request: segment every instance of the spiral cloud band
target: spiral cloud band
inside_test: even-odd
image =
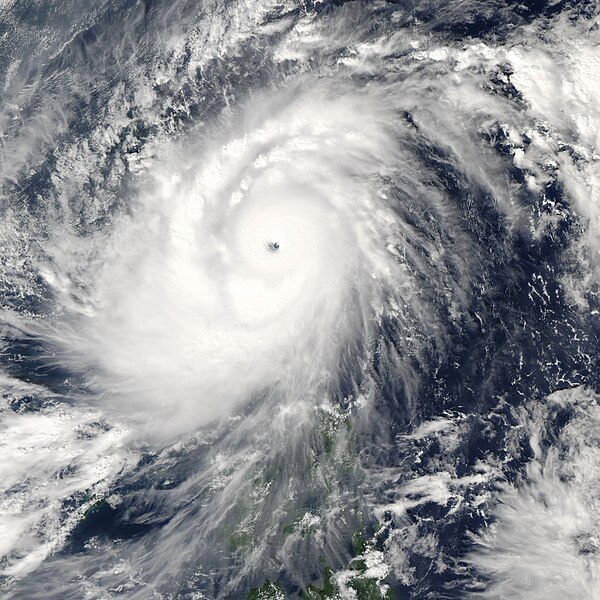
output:
[[[99,1],[86,8],[68,0],[30,6],[9,0],[1,6],[10,40],[1,52],[0,280],[2,340],[0,360],[0,591],[6,598],[321,599],[538,598],[598,597],[598,446],[600,151],[598,8],[593,2],[494,2],[346,1]]]
[[[316,400],[341,368],[341,349],[355,342],[365,347],[377,316],[370,306],[403,277],[398,258],[386,248],[397,236],[393,213],[377,192],[396,157],[393,132],[385,130],[386,111],[365,96],[351,90],[329,91],[325,85],[307,92],[300,88],[257,100],[233,118],[228,137],[206,136],[200,143],[189,142],[177,153],[177,167],[168,156],[152,175],[152,183],[140,190],[131,214],[118,223],[108,236],[99,235],[90,263],[74,266],[83,275],[61,291],[66,312],[62,324],[47,335],[55,341],[58,361],[88,371],[89,384],[111,412],[158,424],[162,433],[180,434],[229,413],[254,394],[271,389],[289,401]],[[74,260],[60,248],[54,262],[54,271],[64,269],[60,262]],[[60,278],[52,270],[45,275],[51,284]]]

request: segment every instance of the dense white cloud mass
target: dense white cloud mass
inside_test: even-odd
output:
[[[0,587],[8,598],[245,598],[253,586],[274,597],[364,598],[510,598],[526,600],[598,596],[598,365],[600,260],[600,30],[594,4],[545,3],[529,8],[517,4],[460,2],[135,2],[114,0],[83,9],[75,2],[0,3],[6,47],[0,50],[0,213],[1,372],[0,439]]]
[[[504,485],[494,511],[497,521],[479,540],[480,545],[471,557],[474,563],[491,577],[491,583],[479,596],[490,598],[558,599],[568,597],[597,598],[600,577],[599,564],[596,558],[600,528],[598,513],[598,398],[584,389],[557,392],[547,400],[549,406],[532,408],[523,413],[524,425],[531,433],[530,441],[534,457],[526,470],[526,476],[520,488]],[[548,412],[570,409],[574,415],[570,423],[548,447],[543,443],[552,433],[544,430]]]
[[[384,248],[399,235],[392,210],[377,199],[377,179],[385,176],[399,158],[392,131],[384,126],[392,113],[384,95],[372,97],[349,90],[300,85],[279,94],[260,96],[236,115],[225,135],[219,132],[170,151],[153,169],[150,182],[141,189],[130,214],[117,222],[108,236],[99,235],[92,256],[86,255],[83,262],[58,240],[53,251],[52,267],[42,270],[47,281],[58,288],[67,311],[60,325],[43,332],[56,347],[55,361],[87,371],[94,364],[90,385],[113,415],[125,414],[153,429],[158,424],[156,435],[171,437],[231,413],[232,409],[265,390],[288,402],[319,401],[337,374],[345,345],[363,342],[373,329],[372,305],[406,277],[397,259]],[[63,284],[67,269],[83,274]]]

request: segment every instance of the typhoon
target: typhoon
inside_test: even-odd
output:
[[[0,4],[0,389],[0,591],[8,599],[412,600],[441,599],[600,599],[600,166],[600,13],[595,2],[349,1],[141,0],[24,2],[4,0]]]
[[[53,348],[52,363],[78,371],[94,402],[143,424],[138,434],[177,435],[226,415],[255,396],[298,408],[305,400],[314,403],[326,398],[341,376],[359,356],[352,347],[367,351],[376,315],[372,310],[373,301],[407,276],[386,246],[394,242],[395,226],[390,208],[377,200],[377,182],[389,172],[396,152],[385,126],[387,111],[356,90],[303,89],[303,84],[269,96],[260,95],[231,118],[228,127],[199,132],[180,149],[169,150],[163,164],[156,165],[140,190],[131,214],[117,222],[108,235],[102,232],[80,267],[82,277],[58,284],[65,312],[45,333]],[[60,246],[43,276],[53,287],[61,280],[59,271],[73,257]]]

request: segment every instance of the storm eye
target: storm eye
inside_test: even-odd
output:
[[[280,246],[279,242],[273,241],[271,241],[267,243],[267,249],[271,252],[276,252],[279,250]]]

